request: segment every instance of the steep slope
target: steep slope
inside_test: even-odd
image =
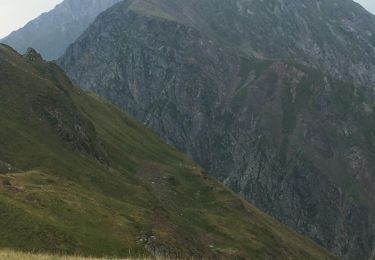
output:
[[[344,258],[353,259],[375,259],[375,166],[372,159],[375,155],[375,134],[374,93],[371,87],[375,57],[373,45],[374,17],[351,1],[255,1],[244,0],[230,1],[218,0],[196,1],[133,0],[124,2],[102,13],[83,35],[70,47],[59,62],[74,81],[84,88],[94,91],[137,118],[156,131],[164,140],[189,154],[213,176],[222,181],[229,187],[283,222],[314,239],[319,243]]]
[[[354,80],[358,83],[375,84],[374,72],[375,48],[375,17],[351,0],[336,0],[332,1],[324,0],[287,0],[252,1],[246,0],[227,1],[219,0],[191,0],[187,1],[179,0],[128,0],[129,10],[137,11],[150,16],[167,18],[197,29],[227,48],[247,57],[255,57],[263,59],[279,59],[296,61],[328,72],[336,77]]]
[[[92,94],[84,93],[72,86],[69,80],[56,65],[44,62],[39,55],[30,48],[24,58],[5,45],[0,45],[0,164],[0,247],[27,250],[100,256],[155,255],[174,257],[261,259],[269,258],[286,259],[333,259],[329,254],[309,240],[297,234],[234,195],[221,185],[204,174],[201,169],[131,118]]]
[[[51,60],[56,59],[62,55],[67,47],[76,40],[89,25],[93,22],[97,15],[109,7],[120,1],[120,0],[66,0],[58,5],[51,11],[43,14],[30,22],[22,28],[13,32],[8,36],[4,38],[0,41],[11,46],[21,53],[25,53],[26,49],[31,46],[41,53],[46,59]]]
[[[316,0],[288,1],[280,0],[260,1],[238,0],[234,1],[212,0],[199,1],[195,0],[184,1],[180,0],[126,0],[124,4],[130,10],[154,17],[158,17],[179,22],[202,32],[226,48],[246,56],[268,59],[275,59],[292,60],[315,67],[330,73],[336,77],[353,80],[358,83],[375,84],[374,72],[375,46],[375,17],[351,0]]]

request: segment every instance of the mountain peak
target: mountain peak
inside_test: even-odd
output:
[[[76,40],[85,29],[94,21],[98,14],[121,0],[65,0],[50,11],[42,14],[38,17],[27,24],[22,28],[1,39],[1,42],[11,46],[20,53],[24,53],[27,49],[30,46],[39,51],[46,60],[52,60],[56,59],[62,55],[67,47]]]
[[[374,253],[375,211],[373,200],[375,196],[375,167],[372,163],[375,153],[375,128],[374,99],[365,86],[375,86],[375,17],[350,0],[173,0],[132,0],[113,7],[101,14],[96,20],[67,51],[59,61],[73,81],[85,89],[94,91],[142,121],[170,143],[187,153],[211,174],[262,209],[325,246],[342,258],[367,259]]]

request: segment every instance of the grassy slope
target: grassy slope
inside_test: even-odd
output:
[[[167,254],[173,257],[182,257],[192,255],[199,257],[250,257],[263,260],[266,256],[281,259],[329,259],[328,253],[307,239],[303,238],[234,195],[215,181],[203,174],[201,169],[176,150],[162,143],[160,139],[128,116],[92,94],[82,93],[74,87],[57,66],[36,60],[31,62],[4,45],[0,46],[0,247],[8,248],[94,256],[113,256],[122,257],[149,254]]]
[[[29,253],[16,252],[8,250],[2,250],[4,251],[0,251],[0,259],[3,260],[21,260],[19,259],[26,260],[103,260],[105,259],[103,258],[88,258],[76,256],[61,256],[45,254]],[[133,260],[146,260],[151,258],[145,258],[141,257],[143,258],[125,258],[128,260],[132,259]],[[115,258],[105,258],[106,260],[110,260],[111,259],[115,260]]]

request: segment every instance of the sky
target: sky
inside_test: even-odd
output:
[[[46,12],[52,9],[59,3],[64,0],[0,0],[0,39],[6,36],[13,31],[18,29],[24,26],[28,22],[33,19],[37,17],[44,12]]]
[[[375,14],[375,0],[354,0],[357,2],[361,4],[367,9],[374,14]]]
[[[0,0],[0,39],[6,36],[13,31],[18,29],[24,26],[28,22],[33,19],[39,16],[41,13],[46,12],[52,9],[59,3],[64,0]],[[370,11],[375,14],[375,0],[354,0],[361,4]]]

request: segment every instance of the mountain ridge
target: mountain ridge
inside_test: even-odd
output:
[[[77,39],[80,35],[94,20],[97,15],[109,7],[121,0],[82,0],[78,1],[72,0],[65,0],[59,4],[55,8],[48,12],[43,13],[38,17],[29,22],[23,27],[11,33],[7,36],[1,39],[0,42],[10,45],[20,53],[24,53],[28,47],[32,47],[38,51],[48,60],[52,60],[56,59],[62,55],[67,47]]]
[[[372,87],[374,47],[373,30],[365,23],[375,24],[375,18],[351,1],[256,1],[240,0],[228,2],[219,0],[201,1],[175,1],[168,6],[161,0],[126,1],[103,12],[82,36],[72,45],[58,62],[72,79],[85,89],[92,90],[134,116],[156,132],[166,141],[188,154],[212,175],[253,203],[278,219],[313,239],[344,259],[373,259],[375,255],[374,232],[374,182],[373,167],[374,91]],[[307,46],[316,46],[319,56],[314,57]],[[337,48],[343,39],[349,43],[348,48]],[[259,55],[259,50],[267,50],[268,56]],[[193,17],[198,26],[188,20]],[[354,6],[354,12],[347,11]]]

